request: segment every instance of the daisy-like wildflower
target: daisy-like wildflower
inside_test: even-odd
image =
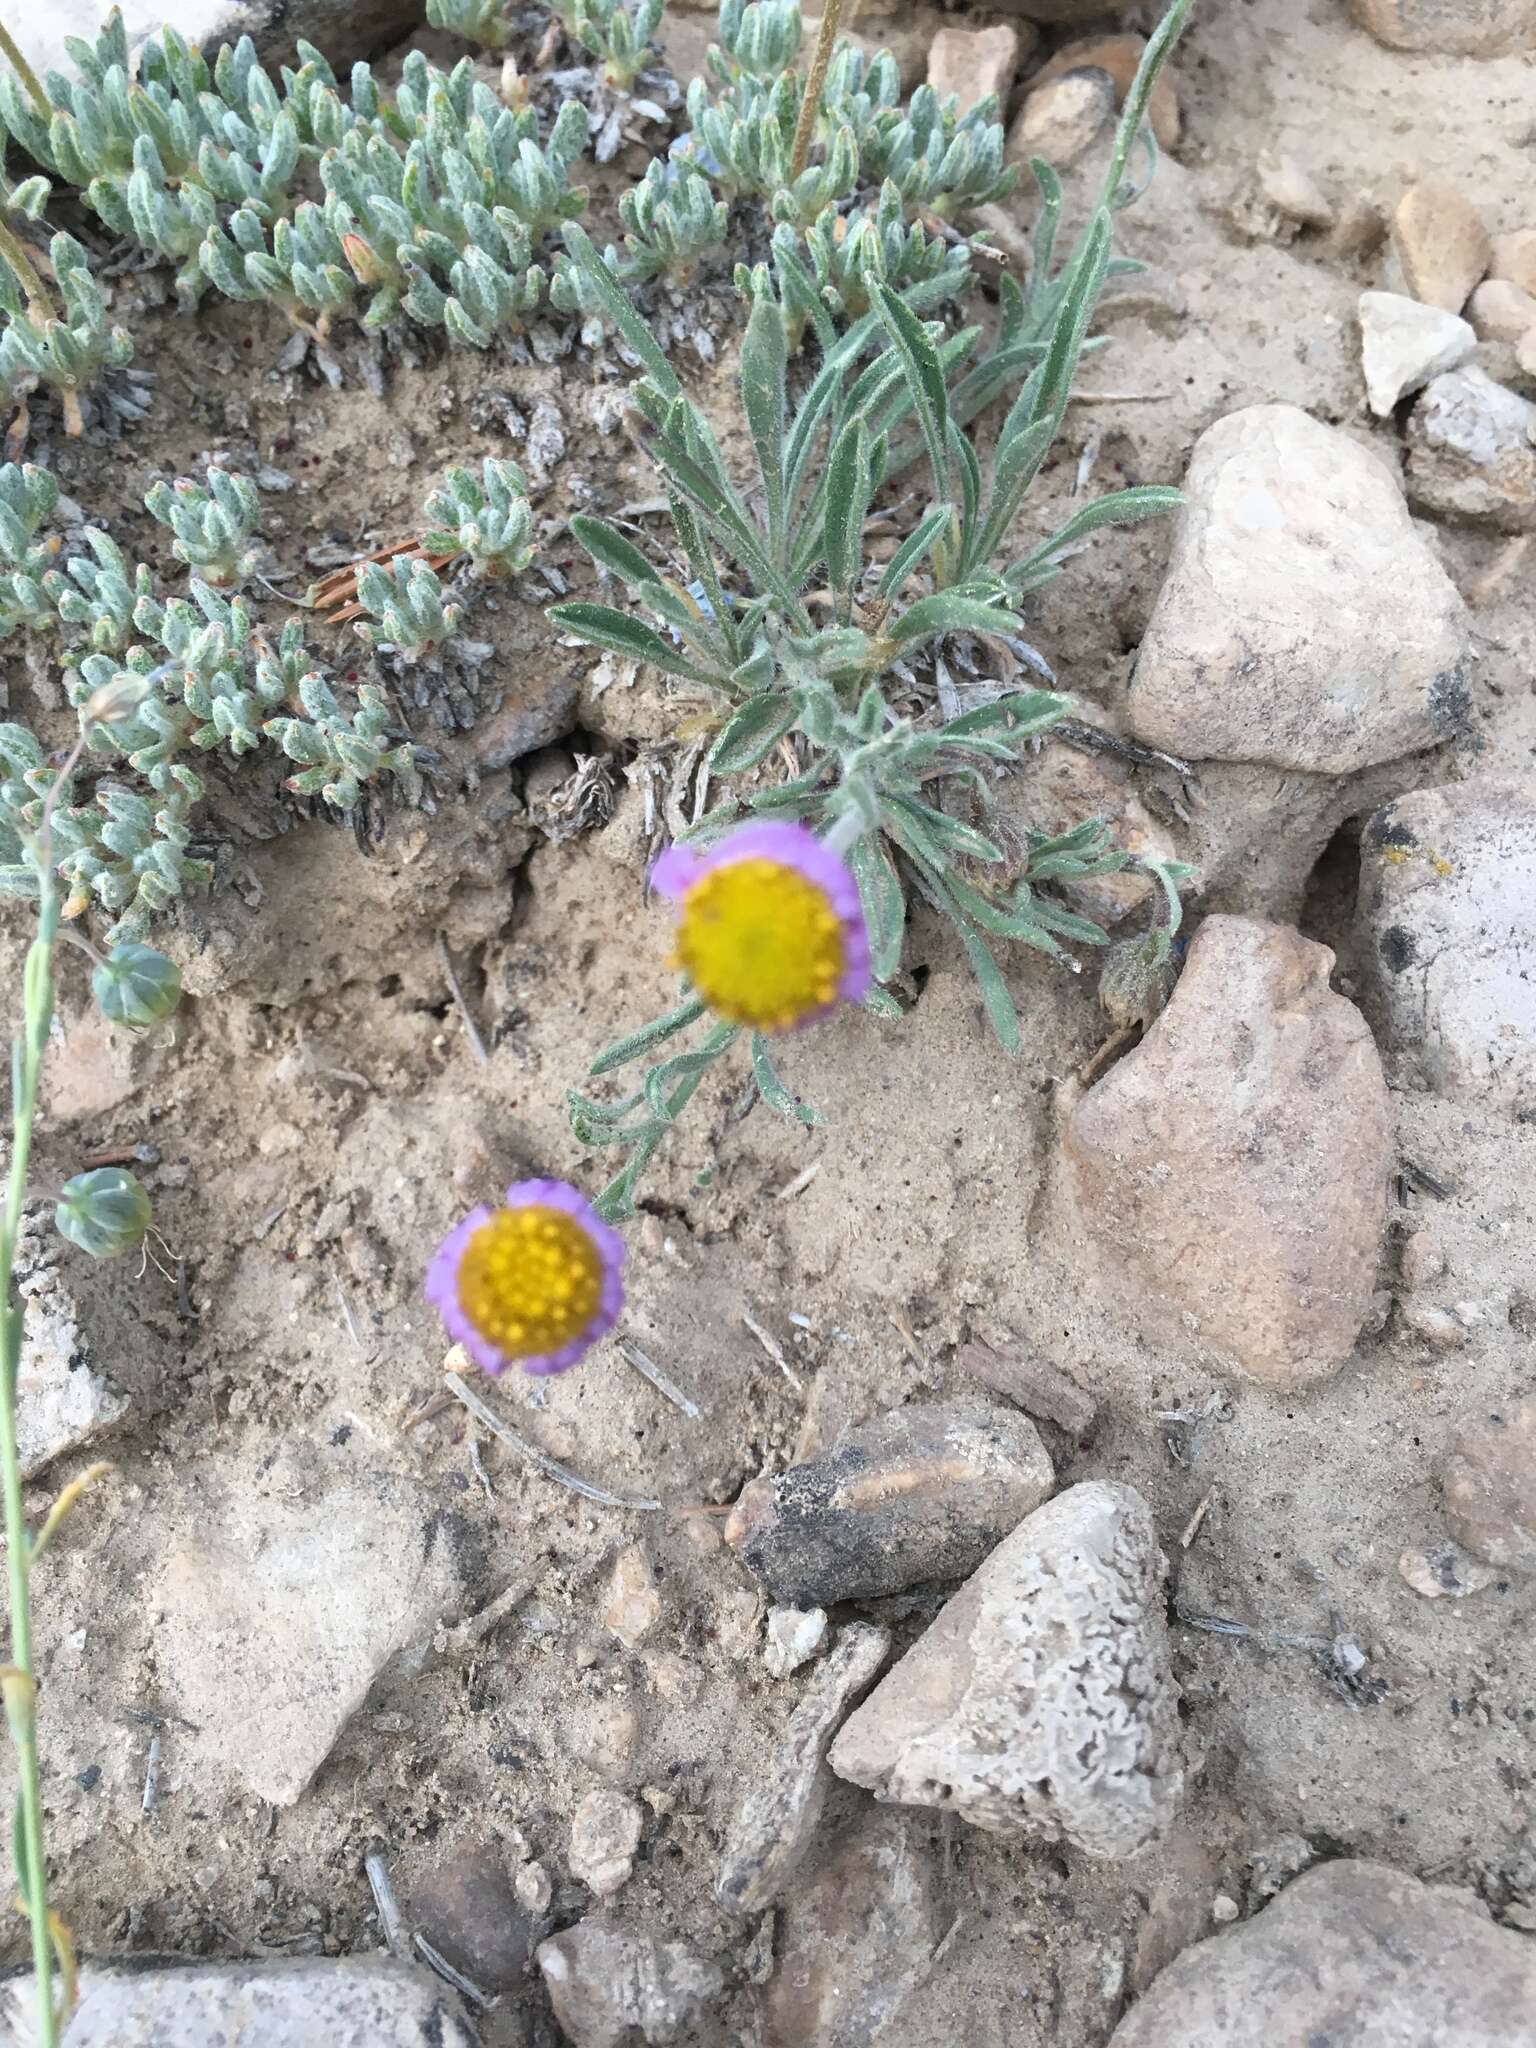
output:
[[[529,1180],[509,1186],[503,1207],[478,1206],[449,1233],[430,1263],[423,1290],[450,1334],[486,1373],[497,1376],[514,1364],[534,1376],[559,1373],[574,1365],[616,1322],[623,1304],[623,1241],[573,1186],[554,1180]]]
[[[676,960],[705,1004],[724,1020],[766,1031],[790,1030],[824,1015],[840,1000],[859,1000],[871,985],[870,950],[857,884],[844,859],[800,823],[768,822],[741,827],[704,852],[675,846],[662,855],[651,872],[654,886],[677,905]]]

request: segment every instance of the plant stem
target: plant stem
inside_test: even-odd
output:
[[[24,1313],[14,1291],[14,1265],[27,1186],[37,1096],[53,1013],[53,955],[59,931],[60,905],[52,864],[52,823],[55,807],[82,755],[86,734],[83,727],[45,798],[36,843],[39,890],[38,927],[23,968],[23,1027],[13,1047],[13,1142],[4,1207],[0,1214],[0,1264],[4,1271],[4,1296],[0,1303],[0,1496],[3,1500],[11,1631],[11,1663],[0,1679],[17,1759],[20,1863],[16,1878],[30,1919],[37,2007],[36,2048],[54,2048],[57,2036],[53,1997],[53,1961],[36,1732],[36,1685],[33,1667],[30,1594],[31,1544],[25,1521],[16,1421],[17,1388]]]
[[[0,21],[0,53],[8,59],[37,108],[45,123],[51,121],[54,109],[37,75],[2,21]]]
[[[5,1271],[5,1300],[0,1306],[0,1493],[3,1497],[11,1630],[11,1675],[5,1685],[7,1714],[17,1755],[20,1867],[16,1874],[31,1924],[38,2048],[54,2048],[53,1955],[49,1920],[37,1743],[30,1600],[30,1543],[25,1522],[15,1409],[24,1311],[14,1293],[13,1271],[26,1185],[38,1088],[53,1010],[52,959],[60,908],[49,863],[40,876],[39,924],[24,969],[24,1020],[13,1054],[13,1144],[4,1210],[0,1218],[0,1259]]]
[[[792,146],[789,183],[794,183],[804,171],[841,16],[843,0],[825,0],[817,40],[803,95]]]
[[[0,222],[0,254],[9,264],[26,296],[30,313],[35,317],[50,321],[58,318],[56,309],[20,238],[4,222]]]

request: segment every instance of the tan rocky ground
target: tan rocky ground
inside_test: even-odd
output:
[[[87,1153],[150,1145],[160,1245],[143,1272],[56,1256],[62,1371],[98,1371],[129,1399],[90,1447],[116,1464],[38,1575],[45,1789],[59,1905],[84,1949],[296,1958],[379,1945],[364,1857],[382,1850],[410,1921],[501,1997],[487,2043],[558,2039],[530,1945],[601,1907],[615,1947],[567,1969],[645,1985],[702,2038],[856,2048],[818,1973],[836,1970],[889,2048],[964,2038],[974,2048],[1102,2045],[1162,1965],[1317,1861],[1356,1857],[1457,1894],[1502,1958],[1536,1931],[1536,1597],[1527,1520],[1483,1566],[1464,1544],[1487,1503],[1448,1523],[1437,1475],[1454,1449],[1536,1386],[1536,1134],[1530,1120],[1530,951],[1495,1022],[1498,1085],[1447,1089],[1386,996],[1373,863],[1436,859],[1431,842],[1361,831],[1406,792],[1486,776],[1531,789],[1536,760],[1529,542],[1536,480],[1516,467],[1492,507],[1429,479],[1372,575],[1407,581],[1362,627],[1342,599],[1269,605],[1285,674],[1336,674],[1340,638],[1377,650],[1431,587],[1462,655],[1453,705],[1429,686],[1377,745],[1366,701],[1345,708],[1346,751],[1311,753],[1218,663],[1178,745],[1196,770],[1103,770],[1203,873],[1191,912],[1291,924],[1338,957],[1299,1009],[1335,1006],[1387,1083],[1385,1217],[1343,1187],[1381,1140],[1378,1097],[1320,1082],[1304,1113],[1262,1123],[1264,1089],[1307,1065],[1247,964],[1259,1050],[1222,1040],[1196,1074],[1235,1073],[1233,1121],[1308,1155],[1273,1159],[1272,1183],[1347,1210],[1353,1289],[1298,1372],[1235,1373],[1228,1338],[1276,1281],[1259,1154],[1244,1166],[1252,1240],[1211,1257],[1201,1224],[1224,1188],[1083,1208],[1062,1138],[1133,1089],[1134,1062],[1180,1058],[1178,994],[1147,1047],[1085,1097],[1083,1074],[1111,1034],[1088,975],[1013,957],[1026,1051],[1011,1063],[993,1045],[959,948],[922,912],[913,923],[902,1024],[852,1013],[792,1044],[782,1071],[828,1122],[808,1132],[752,1107],[737,1069],[706,1085],[650,1180],[631,1242],[629,1334],[700,1409],[680,1413],[610,1345],[543,1393],[503,1380],[489,1398],[540,1449],[647,1511],[589,1503],[516,1459],[440,1392],[444,1343],[418,1287],[439,1236],[469,1204],[530,1171],[597,1181],[560,1108],[596,1050],[669,1000],[664,913],[646,904],[639,789],[603,829],[553,843],[529,814],[569,761],[521,751],[529,734],[580,753],[653,747],[672,720],[644,678],[594,689],[590,662],[515,598],[476,618],[505,704],[444,749],[438,813],[380,815],[372,849],[225,781],[210,804],[223,886],[181,929],[193,1000],[160,1042],[128,1048],[95,1027],[70,976],[39,1168],[63,1175]],[[759,1589],[722,1531],[738,1491],[903,1404],[984,1399],[962,1349],[975,1338],[1028,1351],[1091,1397],[1093,1421],[1070,1432],[1033,1405],[1057,1483],[1136,1488],[1169,1561],[1167,1625],[1185,1771],[1183,1805],[1160,1843],[1118,1861],[918,1808],[893,1821],[852,1784],[830,1784],[815,1849],[765,1931],[715,1898],[723,1848],[809,1677],[770,1674]],[[1534,226],[1532,57],[1385,48],[1336,0],[1203,0],[1174,67],[1180,134],[1121,237],[1152,269],[1115,289],[1039,505],[1042,531],[1076,482],[1182,481],[1198,437],[1240,407],[1297,407],[1385,465],[1378,503],[1427,429],[1368,407],[1356,307],[1363,289],[1406,290],[1385,226],[1415,181],[1449,181],[1495,238]],[[153,278],[118,287],[162,380],[151,420],[110,449],[52,447],[64,490],[146,548],[143,488],[224,451],[292,478],[265,497],[267,537],[302,582],[306,550],[398,534],[446,461],[524,450],[507,423],[562,428],[538,507],[548,517],[652,497],[649,469],[612,425],[613,367],[452,355],[334,391],[274,367],[281,323],[221,302],[190,322],[134,303]],[[1092,717],[1141,732],[1132,672],[1175,539],[1155,524],[1099,537],[1038,602],[1031,633]],[[898,1594],[868,1610],[907,1649],[938,1600]],[[1474,360],[1522,399],[1536,390],[1511,341],[1480,341]],[[17,711],[48,699],[9,641],[0,671]],[[518,1587],[501,1623],[476,1640],[442,1628]],[[1349,552],[1320,463],[1316,547]],[[441,933],[488,1052],[478,1061],[444,975]],[[723,313],[721,367],[689,372],[718,416],[733,354]],[[682,13],[667,34],[681,76],[705,24]],[[24,923],[0,931],[0,986],[15,990]],[[1080,216],[1103,142],[1063,173]],[[941,23],[926,11],[900,25],[909,62]],[[360,1706],[344,1687],[403,1649]],[[1487,904],[1424,910],[1437,935]],[[1075,32],[1052,25],[1024,71]]]

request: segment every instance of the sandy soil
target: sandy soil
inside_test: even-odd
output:
[[[1149,1348],[1099,1298],[1057,1182],[1057,1133],[1076,1075],[1107,1034],[1089,986],[1024,956],[1008,965],[1028,1029],[1020,1062],[996,1051],[957,946],[920,914],[911,937],[905,1023],[850,1016],[792,1046],[784,1075],[829,1121],[807,1133],[751,1107],[737,1068],[708,1085],[651,1178],[632,1238],[632,1334],[701,1405],[687,1422],[607,1347],[542,1401],[509,1380],[496,1394],[518,1428],[610,1487],[661,1496],[661,1515],[596,1509],[485,1446],[482,1486],[458,1407],[406,1426],[440,1384],[443,1343],[417,1292],[429,1251],[462,1208],[530,1170],[597,1182],[560,1109],[594,1050],[668,1000],[661,912],[646,906],[634,796],[606,829],[553,846],[525,826],[522,762],[462,790],[476,741],[422,725],[444,754],[436,816],[382,813],[367,859],[344,833],[279,808],[275,773],[216,778],[209,823],[225,887],[184,919],[202,990],[167,1039],[129,1055],[86,1031],[70,997],[40,1165],[63,1174],[91,1149],[152,1142],[158,1227],[188,1280],[66,1263],[87,1330],[135,1404],[105,1449],[118,1466],[40,1576],[46,1795],[60,1906],[82,1944],[202,1953],[340,1951],[377,1940],[362,1856],[385,1845],[402,1892],[468,1843],[541,1856],[555,1875],[557,1924],[588,1901],[565,1876],[570,1813],[595,1784],[636,1792],[648,1807],[642,1860],[615,1912],[723,1955],[741,1941],[710,1895],[722,1832],[798,1692],[762,1671],[754,1590],[700,1509],[881,1408],[968,1386],[952,1360],[968,1333],[1013,1331],[1094,1389],[1102,1419],[1083,1444],[1048,1431],[1060,1479],[1125,1479],[1148,1496],[1173,1563],[1176,1609],[1291,1635],[1358,1638],[1372,1683],[1351,1693],[1314,1652],[1173,1625],[1194,1773],[1187,1813],[1168,1847],[1112,1869],[951,1828],[943,1832],[944,1958],[885,2039],[895,2048],[948,2039],[959,1996],[973,2048],[1099,2043],[1152,1968],[1207,1928],[1218,1892],[1249,1904],[1257,1866],[1284,1835],[1480,1891],[1495,1909],[1536,1897],[1536,1659],[1531,1582],[1430,1603],[1401,1581],[1398,1553],[1440,1534],[1432,1470],[1462,1418],[1531,1388],[1536,1132],[1397,1088],[1400,1149],[1453,1190],[1405,1197],[1384,1253],[1380,1323],[1330,1385],[1293,1397],[1225,1383],[1185,1347]],[[1093,440],[1096,479],[1178,480],[1199,430],[1236,405],[1285,398],[1392,453],[1398,430],[1366,415],[1351,312],[1386,261],[1283,235],[1253,198],[1258,149],[1295,156],[1336,203],[1392,204],[1411,173],[1447,174],[1476,196],[1495,232],[1530,219],[1530,69],[1521,63],[1403,58],[1376,47],[1335,0],[1205,0],[1177,65],[1186,137],[1123,236],[1172,283],[1174,309],[1116,311],[1083,382],[1133,399],[1076,407],[1034,518],[1044,527]],[[378,1468],[418,1476],[473,1529],[482,1562],[474,1605],[538,1564],[536,1592],[480,1658],[377,1693],[298,1806],[264,1808],[174,1721],[163,1733],[159,1805],[140,1811],[150,1728],[132,1714],[178,1712],[157,1667],[156,1567],[171,1542],[237,1498],[311,1499]],[[392,368],[384,397],[271,369],[282,332],[244,307],[133,314],[133,279],[122,295],[162,380],[152,420],[113,449],[53,448],[64,489],[146,551],[157,535],[136,506],[153,474],[185,472],[218,448],[284,469],[295,488],[268,498],[267,536],[301,580],[306,548],[402,532],[444,462],[517,451],[483,393],[558,406],[569,442],[539,509],[551,517],[651,496],[643,463],[592,423],[613,374],[580,352],[549,368],[465,355]],[[1400,787],[1536,753],[1531,620],[1519,574],[1483,590],[1506,542],[1445,528],[1437,541],[1476,614],[1475,734],[1460,751],[1400,765]],[[1167,534],[1143,527],[1099,542],[1040,602],[1035,636],[1067,686],[1113,711],[1157,589]],[[1444,1355],[1406,1332],[1392,1306],[1400,1244],[1416,1229],[1440,1239],[1454,1300],[1513,1293],[1511,1321]],[[534,707],[587,670],[526,604],[508,600],[472,628],[497,644],[493,691]],[[663,1624],[631,1654],[600,1623],[609,1563],[638,1539],[659,1573]],[[1340,949],[1339,987],[1350,989],[1351,846],[1346,831],[1314,876],[1305,927]],[[620,686],[587,710],[582,752],[659,732],[657,705]],[[445,932],[490,1056],[478,1064],[440,966]],[[1197,1441],[1157,1419],[1220,1397]],[[36,701],[12,641],[2,670],[18,712]],[[794,1385],[742,1324],[746,1310],[785,1347]],[[22,928],[0,932],[0,986],[14,991]]]

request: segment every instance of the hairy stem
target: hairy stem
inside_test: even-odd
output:
[[[790,182],[797,180],[805,169],[812,135],[838,30],[843,0],[825,0],[815,48],[802,100],[793,141],[790,168]]]
[[[0,21],[0,52],[9,61],[45,122],[51,121],[54,109],[37,75],[2,21]]]

